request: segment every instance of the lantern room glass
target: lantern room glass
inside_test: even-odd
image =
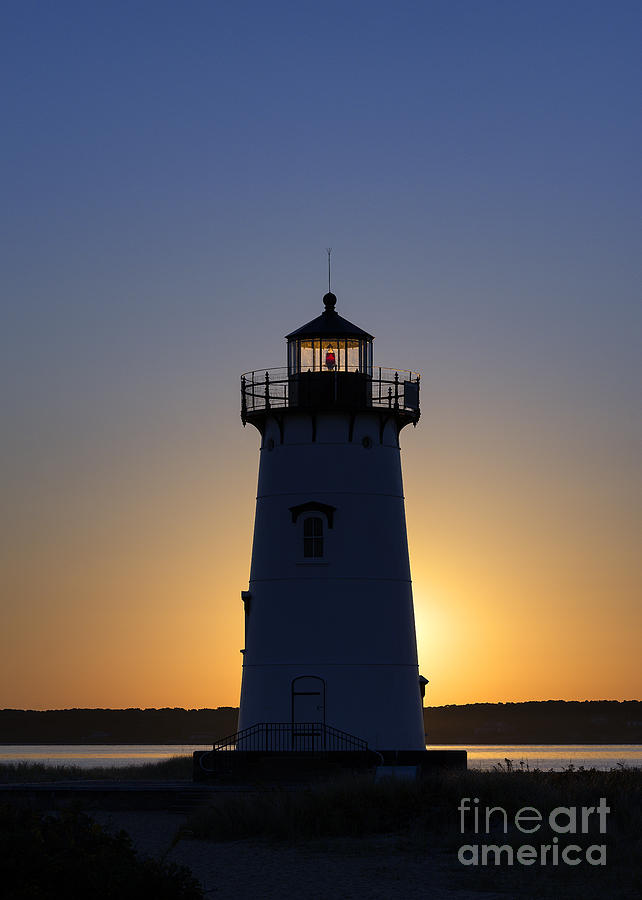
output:
[[[288,342],[288,374],[292,375],[304,372],[357,372],[372,375],[373,354],[372,341],[364,338],[324,337],[325,338],[293,339]]]

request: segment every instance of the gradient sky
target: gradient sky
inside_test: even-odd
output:
[[[88,2],[4,0],[0,9],[2,354],[0,707],[236,706],[239,695],[243,621],[239,591],[247,588],[258,462],[258,434],[239,421],[238,378],[243,371],[285,364],[285,334],[322,312],[326,247],[331,245],[338,312],[375,335],[375,363],[422,371],[422,419],[401,435],[421,670],[430,681],[427,703],[640,697],[642,485],[642,307],[640,303],[640,2],[461,2]]]

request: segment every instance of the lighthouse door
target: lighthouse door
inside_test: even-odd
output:
[[[323,679],[317,676],[300,676],[292,680],[292,749],[301,751],[306,750],[310,751],[323,749],[323,744],[325,717],[325,683]]]

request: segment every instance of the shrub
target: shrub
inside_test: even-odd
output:
[[[6,900],[58,900],[62,897],[80,897],[95,900],[138,900],[149,897],[159,900],[202,900],[202,889],[187,868],[138,856],[132,846],[130,837],[123,831],[112,835],[85,815],[75,812],[64,812],[60,816],[42,815],[27,809],[6,805],[0,808],[0,882]]]

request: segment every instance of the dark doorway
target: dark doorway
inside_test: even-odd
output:
[[[325,720],[325,681],[317,676],[299,676],[292,681],[291,689],[292,717],[292,750],[310,751],[323,749],[323,739]]]

